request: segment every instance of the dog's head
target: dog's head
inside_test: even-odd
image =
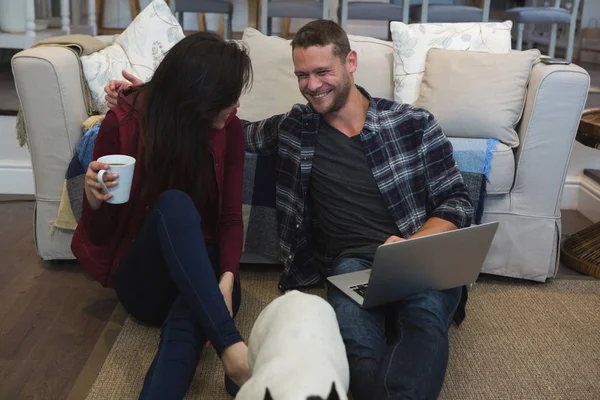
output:
[[[309,396],[305,399],[308,400],[340,400],[340,398],[337,392],[335,385],[335,383],[332,383],[331,391],[330,391],[329,395],[325,398],[322,397],[317,395],[318,396]],[[270,393],[269,389],[267,387],[265,394],[264,400],[274,400]]]

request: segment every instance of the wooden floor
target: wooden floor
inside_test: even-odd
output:
[[[33,245],[32,228],[33,201],[13,201],[14,197],[0,196],[0,400],[33,399],[60,400],[68,396],[99,336],[117,304],[113,290],[103,288],[84,274],[75,262],[45,263],[39,260]],[[588,225],[589,221],[576,212],[568,211],[562,215],[565,234],[571,234]],[[562,269],[561,275],[577,275],[577,272]]]
[[[32,235],[33,202],[7,201],[7,196],[0,196],[0,400],[33,399],[63,399],[67,397],[71,389],[117,302],[113,291],[104,289],[85,275],[75,262],[64,262],[50,265],[40,261],[35,252]]]

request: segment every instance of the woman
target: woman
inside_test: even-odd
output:
[[[85,179],[85,199],[81,218],[72,242],[72,250],[83,266],[105,286],[114,286],[120,302],[133,317],[144,323],[162,327],[159,349],[147,374],[140,399],[172,399],[183,398],[193,377],[204,344],[209,340],[224,364],[226,387],[231,394],[251,376],[247,360],[247,348],[232,319],[240,307],[240,286],[238,271],[243,239],[242,214],[242,186],[245,146],[242,124],[235,115],[239,97],[251,82],[251,64],[247,53],[233,42],[225,42],[216,34],[201,32],[183,39],[169,51],[148,83],[128,89],[119,94],[118,105],[109,111],[102,124],[95,143],[93,159],[110,154],[127,154],[137,159],[129,202],[119,205],[105,203],[112,195],[103,192],[97,180],[100,169],[109,169],[103,178],[108,188],[118,185],[118,174],[111,174],[108,166],[95,161],[90,164]]]

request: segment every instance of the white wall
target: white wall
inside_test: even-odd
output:
[[[26,147],[21,148],[16,139],[16,129],[15,127],[16,117],[0,116],[0,193],[5,194],[34,194],[33,177],[31,166],[30,156]]]
[[[596,27],[600,28],[600,1],[596,0],[583,0],[582,18],[581,25],[583,28],[592,27]]]

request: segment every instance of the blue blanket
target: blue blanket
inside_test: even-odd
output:
[[[101,124],[95,124],[92,128],[87,130],[77,144],[74,156],[69,164],[66,175],[66,184],[71,210],[76,221],[78,221],[81,215],[83,195],[84,189],[85,175],[89,164],[92,160],[94,144]]]
[[[496,149],[499,142],[497,139],[479,139],[449,138],[453,148],[453,154],[466,185],[469,189],[469,193],[474,207],[473,224],[480,224],[484,209],[484,201],[487,194],[487,187],[493,154]]]

